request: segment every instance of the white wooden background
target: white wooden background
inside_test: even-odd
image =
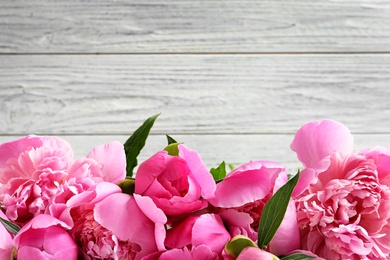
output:
[[[71,143],[78,158],[97,145],[112,140],[124,141],[147,117],[161,112],[140,159],[145,159],[166,145],[165,134],[169,134],[189,147],[198,150],[208,167],[216,167],[222,160],[237,165],[253,160],[264,159],[277,161],[287,166],[292,174],[299,165],[294,153],[288,148],[294,133],[302,124],[311,120],[331,118],[341,121],[349,127],[355,136],[355,150],[377,145],[390,146],[390,1],[364,0],[275,0],[271,1],[169,0],[151,1],[139,0],[69,1],[18,0],[14,1],[0,0],[0,143],[32,133],[42,135],[60,135]]]

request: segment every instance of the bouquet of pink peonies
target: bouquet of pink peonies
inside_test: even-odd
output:
[[[352,137],[348,129],[339,122],[328,120],[307,123],[297,132],[291,145],[303,165],[302,171],[290,176],[281,164],[269,161],[253,161],[233,169],[228,173],[224,161],[217,168],[207,169],[198,153],[168,136],[167,146],[139,165],[134,176],[133,172],[138,165],[137,158],[158,115],[147,119],[124,144],[115,141],[95,147],[86,157],[74,160],[71,146],[63,139],[52,136],[29,136],[0,145],[0,259],[142,259],[146,260],[195,259],[282,259],[286,260],[309,259],[390,259],[390,187],[390,151],[383,146],[352,153]]]

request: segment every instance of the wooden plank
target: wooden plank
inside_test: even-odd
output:
[[[127,134],[133,131],[149,116],[162,112],[152,133],[294,133],[304,122],[325,118],[331,118],[344,122],[354,133],[389,133],[390,101],[390,55],[107,55],[43,55],[36,56],[2,55],[0,59],[0,133],[9,135],[34,133],[57,134]]]
[[[295,173],[298,167],[302,167],[300,163],[296,158],[296,156],[289,147],[294,135],[174,135],[173,137],[178,141],[183,142],[189,148],[198,151],[208,168],[216,167],[223,161],[238,166],[250,161],[259,160],[269,160],[278,162],[286,166],[290,174]],[[60,136],[70,143],[75,153],[75,159],[86,156],[91,149],[98,145],[115,140],[124,143],[128,136],[122,135],[108,136]],[[382,146],[390,148],[390,134],[377,134],[375,135],[354,135],[355,146],[354,151],[377,146]],[[148,158],[158,151],[164,149],[167,143],[164,135],[150,135],[145,146],[139,157],[139,163]],[[6,142],[20,138],[20,136],[0,136],[0,143]]]
[[[0,53],[24,53],[71,52],[75,53],[116,52],[136,53],[155,52],[367,52],[390,51],[390,10],[388,1],[356,0],[347,1],[303,0],[257,1],[183,0],[179,1],[171,0],[160,1],[120,0],[88,1],[77,0],[61,1],[50,1],[33,0],[29,1],[0,1]]]

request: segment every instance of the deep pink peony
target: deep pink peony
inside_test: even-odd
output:
[[[176,248],[185,250],[185,247],[191,250],[199,246],[205,245],[213,252],[221,256],[226,244],[231,238],[230,234],[226,229],[222,220],[218,214],[204,214],[199,216],[190,216],[178,225],[168,230],[165,241],[165,245],[168,249],[172,249]]]
[[[208,200],[215,208],[215,212],[218,212],[228,227],[232,237],[241,234],[247,236],[254,241],[257,240],[257,234],[258,226],[262,211],[265,205],[275,192],[288,181],[286,169],[278,163],[267,161],[255,161],[243,165],[237,168],[227,175],[217,186],[214,198]],[[296,212],[294,201],[291,201],[283,221],[275,236],[269,245],[268,250],[275,255],[285,255],[289,252],[299,248],[299,233],[297,225]]]
[[[26,137],[0,145],[0,202],[7,216],[10,220],[22,225],[37,215],[47,212],[47,207],[54,203],[64,203],[72,196],[85,190],[101,181],[110,181],[116,183],[125,178],[125,157],[122,145],[118,142],[113,142],[96,147],[86,158],[73,162],[73,152],[69,144],[61,138],[50,136],[37,136],[31,135]]]
[[[294,192],[297,197],[297,213],[301,235],[302,249],[311,251],[321,257],[328,259],[390,259],[390,239],[388,235],[390,231],[390,185],[389,181],[390,151],[384,148],[375,148],[352,154],[352,136],[347,128],[338,122],[330,120],[307,123],[296,134],[291,146],[305,166],[301,176],[302,181]]]
[[[66,208],[59,205],[53,209],[52,213],[73,227],[69,232],[75,240],[80,249],[84,259],[116,259],[120,260],[131,259],[139,259],[152,253],[165,250],[164,246],[166,217],[160,209],[158,209],[151,199],[135,194],[134,197],[127,194],[123,194],[118,186],[107,182],[101,182],[96,185],[95,188],[81,193],[71,198],[67,203]]]
[[[202,161],[198,153],[187,148],[182,144],[178,145],[179,152],[179,156],[171,156],[164,150],[159,152],[141,164],[136,174],[136,178],[135,193],[152,198],[156,205],[164,211],[168,215],[178,215],[187,213],[202,209],[207,207],[207,202],[201,198],[207,199],[214,196],[215,186],[215,182],[210,173]]]
[[[24,226],[17,234],[14,239],[15,246],[17,247],[17,260],[31,259],[38,260],[61,260],[63,259],[76,260],[78,255],[78,249],[76,244],[67,231],[68,225],[49,215],[42,214],[35,217]]]

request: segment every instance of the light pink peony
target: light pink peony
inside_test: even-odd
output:
[[[384,148],[374,148],[352,154],[352,137],[348,129],[340,123],[332,120],[307,123],[296,134],[291,146],[306,167],[302,172],[301,179],[305,179],[296,190],[298,216],[302,245],[302,249],[311,251],[321,257],[328,259],[390,259],[390,239],[388,235],[390,231],[390,190],[389,181],[390,151]]]
[[[10,142],[0,145],[0,201],[8,218],[12,221],[22,224],[27,222],[35,216],[44,212],[52,197],[56,195],[58,191],[58,187],[67,176],[67,171],[73,160],[73,152],[69,144],[65,141],[57,137],[41,137],[32,135]]]
[[[222,220],[218,214],[205,214],[198,216],[190,216],[178,225],[168,230],[166,235],[165,244],[168,249],[172,249],[176,248],[181,249],[186,248],[193,249],[199,246],[205,245],[213,252],[221,256],[226,244],[231,238],[230,234],[226,229]]]
[[[286,169],[278,163],[267,161],[255,161],[243,165],[237,168],[227,175],[217,186],[214,198],[209,199],[209,202],[215,207],[214,211],[218,212],[228,227],[232,236],[244,235],[255,241],[257,237],[258,226],[262,211],[265,205],[275,192],[288,181]],[[289,252],[299,248],[299,233],[297,225],[296,212],[294,201],[291,201],[289,205],[283,221],[280,227],[269,245],[268,250],[272,253],[278,255],[285,255]]]
[[[63,259],[76,260],[78,256],[78,249],[76,244],[66,230],[68,227],[66,224],[51,216],[42,214],[35,217],[24,226],[17,234],[14,239],[15,246],[17,247],[17,259],[20,260],[28,259],[41,260],[61,260]]]
[[[97,184],[95,188],[76,195],[69,200],[65,208],[57,207],[53,209],[53,214],[56,215],[66,223],[70,223],[73,227],[69,232],[77,243],[82,253],[83,259],[116,259],[120,260],[131,259],[140,259],[143,257],[156,252],[165,250],[164,246],[166,217],[160,209],[158,209],[151,199],[135,194],[134,197],[127,194],[123,194],[118,186],[107,182],[102,182]]]
[[[167,215],[179,215],[199,210],[207,207],[207,202],[201,198],[207,199],[214,196],[215,186],[215,182],[210,173],[202,161],[198,153],[187,148],[183,144],[178,145],[179,155],[175,156],[168,155],[167,151],[160,151],[140,165],[136,175],[135,193],[151,197],[158,207],[162,209]]]
[[[108,181],[116,183],[125,178],[125,157],[123,146],[118,142],[112,142],[94,148],[88,156],[73,163],[73,152],[69,144],[61,138],[50,136],[37,136],[31,135],[20,139],[0,145],[0,202],[5,210],[5,213],[10,220],[22,225],[37,215],[47,212],[48,206],[54,203],[64,203],[73,196],[85,190],[99,182]]]

